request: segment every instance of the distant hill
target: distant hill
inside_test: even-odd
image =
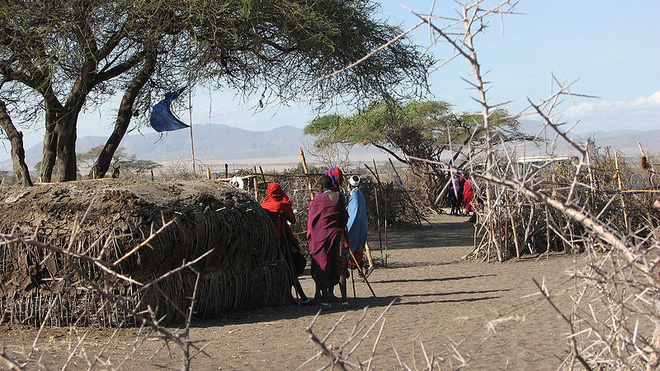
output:
[[[193,126],[195,157],[206,164],[218,164],[227,163],[256,165],[261,164],[297,164],[300,160],[298,148],[310,146],[313,142],[313,137],[304,135],[302,129],[289,126],[283,126],[267,131],[252,131],[221,124],[208,124]],[[170,163],[182,160],[187,160],[191,158],[190,135],[189,129],[162,133],[134,134],[125,136],[120,145],[129,154],[134,154],[140,159],[150,160],[162,163]],[[78,138],[76,145],[76,153],[83,153],[96,146],[105,144],[107,137],[88,136]],[[31,167],[41,160],[43,144],[39,143],[26,149],[26,162]],[[353,151],[357,155],[381,154],[374,148],[370,149],[360,148]],[[0,164],[11,167],[10,159],[0,163]]]
[[[208,165],[214,165],[228,163],[236,165],[290,165],[298,163],[300,159],[298,151],[298,147],[308,148],[313,142],[313,137],[305,136],[302,129],[289,126],[284,126],[268,131],[252,131],[221,124],[194,125],[194,144],[196,158]],[[135,154],[139,159],[150,160],[165,164],[180,161],[188,161],[190,157],[190,130],[180,130],[162,134],[156,133],[126,135],[121,144],[127,154]],[[625,155],[636,156],[638,152],[637,142],[641,142],[649,154],[655,155],[659,153],[660,130],[646,131],[642,132],[627,130],[603,131],[587,133],[571,134],[575,140],[583,142],[590,137],[595,138],[597,146],[617,148]],[[352,158],[369,160],[374,157],[377,161],[387,159],[384,154],[374,147],[357,147],[351,151]],[[79,137],[76,148],[78,153],[86,152],[91,148],[105,143],[106,137]],[[26,148],[26,161],[31,168],[41,160],[42,143]],[[522,129],[529,134],[536,134],[541,130],[541,126],[532,122],[522,122]],[[568,145],[560,145],[557,149],[558,154],[567,153],[571,151]],[[526,155],[531,155],[542,150],[528,147]],[[0,163],[4,168],[11,168],[11,160],[5,160]],[[552,131],[547,129],[547,133],[554,138]]]
[[[660,149],[657,144],[660,143],[660,130],[641,131],[629,130],[613,130],[609,131],[602,130],[590,132],[569,133],[568,137],[572,140],[578,143],[583,143],[590,138],[594,140],[597,146],[603,148],[608,147],[619,150],[623,156],[639,156],[638,142],[642,143],[649,155],[656,155],[660,153]],[[555,138],[556,134],[551,128],[545,128],[540,124],[527,120],[521,121],[521,130],[525,133],[532,135],[537,135],[540,133],[541,138],[545,135],[551,140]],[[571,153],[575,150],[569,145],[564,140],[558,141],[556,150],[557,154],[564,154]],[[567,127],[562,127],[562,129],[567,129]]]

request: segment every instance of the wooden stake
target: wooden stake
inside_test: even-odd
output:
[[[299,147],[299,151],[301,158],[301,163],[305,174],[309,174],[309,172],[306,161],[304,153],[302,147]],[[307,183],[308,191],[310,196],[310,200],[314,200],[314,194],[312,190],[311,181],[309,177],[307,177]]]
[[[511,223],[512,232],[516,251],[516,258],[519,259],[521,258],[521,252],[520,245],[517,234],[517,226],[515,222],[515,218],[514,218],[512,213],[510,207],[506,207],[507,212]]]
[[[587,145],[586,154],[587,165],[590,182],[590,204],[593,204],[593,196],[595,189],[595,184],[592,166],[591,165],[591,159],[589,147],[589,141],[587,141]]]
[[[255,197],[255,200],[259,201],[258,194],[258,180],[257,169],[255,165],[253,168],[254,177],[252,178],[253,184],[254,193]]]
[[[409,203],[410,204],[418,224],[422,225],[421,224],[423,218],[414,204],[414,203],[411,197],[405,188],[402,188],[403,191],[406,199]],[[395,174],[398,179],[401,179],[390,157],[388,159]]]
[[[615,149],[615,164],[617,181],[620,198],[623,211],[624,223],[627,231],[630,232],[630,227],[628,217],[627,209],[624,196],[621,192],[623,189],[619,164],[619,151]]]
[[[637,142],[642,158],[642,167],[648,172],[649,180],[652,189],[655,188],[653,180],[653,176],[654,176],[656,172],[650,162],[649,162],[644,149],[641,143],[642,142]]]
[[[379,205],[378,190],[381,189],[382,191],[382,185],[378,176],[377,172],[373,171],[367,164],[364,164],[367,169],[369,170],[376,180],[377,183],[374,187],[374,192],[376,205],[377,227],[379,245],[379,249],[381,257],[381,261],[385,262],[384,261],[383,254],[383,245],[382,241],[380,217]],[[375,160],[372,159],[374,164],[374,171],[375,169]]]

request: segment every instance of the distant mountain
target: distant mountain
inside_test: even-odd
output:
[[[588,139],[593,139],[597,147],[603,148],[608,147],[619,150],[625,156],[635,156],[639,155],[638,142],[642,144],[649,154],[658,154],[659,150],[658,145],[660,142],[660,130],[640,131],[623,129],[607,131],[603,130],[577,133],[573,132],[569,133],[568,137],[572,140],[578,143],[583,143]],[[542,124],[529,120],[522,120],[521,125],[521,129],[525,134],[534,135],[545,136],[551,140],[555,139],[556,135],[553,129],[549,128],[544,129]],[[559,154],[573,153],[574,149],[563,140],[558,140],[556,152]],[[567,130],[568,126],[563,126],[562,129]]]
[[[304,135],[302,129],[289,126],[283,126],[267,131],[252,131],[221,124],[208,124],[193,126],[195,157],[206,164],[232,163],[237,164],[294,164],[300,161],[298,147],[305,148],[313,143],[313,137]],[[134,134],[125,136],[120,145],[127,154],[134,154],[140,159],[150,160],[162,163],[168,163],[191,159],[190,130],[179,130],[165,133]],[[96,146],[105,145],[106,137],[88,136],[78,138],[76,145],[76,153],[83,153]],[[40,143],[26,149],[26,161],[31,168],[41,160],[43,144]],[[379,150],[358,148],[354,152],[358,154],[378,154]],[[11,168],[10,159],[0,163]]]
[[[252,131],[221,124],[194,125],[194,144],[196,159],[208,165],[215,165],[227,163],[238,165],[291,165],[300,162],[298,147],[308,148],[313,142],[313,137],[304,135],[302,129],[289,126],[284,126],[268,131]],[[135,154],[139,159],[150,160],[165,164],[180,161],[189,161],[191,154],[189,129],[163,133],[134,134],[125,136],[120,146],[129,154]],[[637,142],[641,142],[649,154],[658,154],[658,143],[660,143],[660,130],[638,132],[630,130],[601,131],[571,135],[574,140],[582,143],[588,138],[594,138],[598,147],[618,148],[624,155],[635,156],[639,153]],[[357,146],[351,152],[352,161],[374,159],[378,161],[387,159],[385,155],[375,148]],[[78,153],[86,152],[92,147],[105,144],[106,137],[78,137],[76,148]],[[26,161],[31,168],[42,159],[42,143],[26,149]],[[525,145],[525,150],[518,150],[519,155],[532,156],[542,154],[546,146]],[[535,135],[542,131],[542,126],[531,121],[524,121],[521,126],[524,132]],[[557,148],[557,154],[573,153],[570,146],[561,143]],[[0,161],[0,166],[11,170],[11,160]],[[550,139],[555,136],[551,129],[544,130]],[[308,153],[308,160],[313,163],[313,158]]]

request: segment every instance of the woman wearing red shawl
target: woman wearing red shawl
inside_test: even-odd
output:
[[[309,214],[309,251],[312,263],[312,276],[317,287],[317,293],[321,293],[322,309],[329,309],[328,299],[334,285],[339,283],[341,292],[343,306],[347,306],[346,286],[347,261],[343,251],[346,241],[346,229],[348,218],[344,196],[338,191],[332,190],[333,186],[332,178],[325,174],[321,179],[321,187],[323,191],[317,194],[312,203]]]
[[[298,279],[304,270],[306,264],[306,260],[300,251],[299,242],[287,222],[294,224],[296,220],[290,199],[282,189],[279,183],[269,183],[267,193],[261,205],[273,222],[279,238],[281,251],[289,268],[292,281],[292,285],[301,299],[303,305],[310,302],[303,290]]]

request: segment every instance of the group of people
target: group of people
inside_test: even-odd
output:
[[[473,182],[464,174],[460,173],[456,173],[451,175],[448,185],[446,196],[447,201],[451,208],[450,215],[470,215],[468,222],[472,222],[476,219],[475,210],[475,187]],[[461,211],[464,207],[465,214]]]
[[[322,309],[329,309],[332,302],[339,302],[343,308],[349,307],[346,280],[349,275],[349,267],[356,268],[364,279],[371,273],[373,266],[364,267],[364,252],[367,239],[367,217],[366,200],[359,188],[361,180],[358,175],[349,176],[349,192],[348,200],[341,188],[344,178],[342,171],[337,168],[332,168],[319,179],[320,191],[316,194],[309,207],[308,228],[307,233],[312,277],[316,286],[314,298],[310,298],[304,293],[298,278],[303,272],[307,262],[300,250],[299,242],[289,225],[296,222],[296,217],[290,200],[279,183],[269,183],[268,192],[262,203],[262,207],[269,215],[274,224],[280,239],[280,246],[292,277],[292,284],[303,305],[320,303]],[[338,285],[340,290],[340,299],[334,295],[334,289]]]

